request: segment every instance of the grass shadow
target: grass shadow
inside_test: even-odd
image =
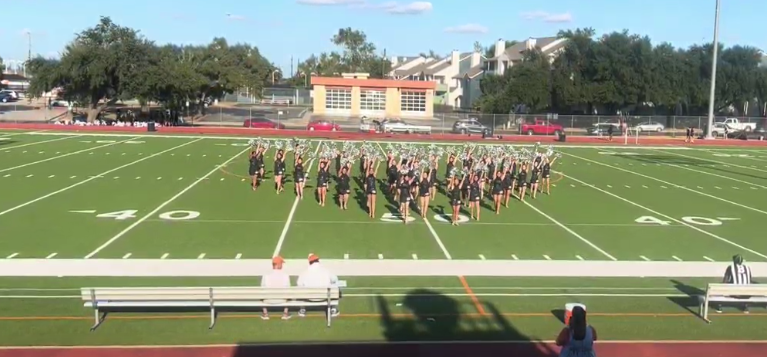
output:
[[[699,297],[706,294],[704,290],[694,286],[688,285],[672,278],[670,281],[678,291],[689,296],[683,297],[670,297],[667,299],[694,315],[699,316],[699,312],[698,309],[700,305]]]

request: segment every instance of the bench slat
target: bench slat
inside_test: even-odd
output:
[[[132,307],[179,308],[191,307],[204,308],[210,307],[209,302],[175,301],[98,301],[97,304],[99,308],[128,308]],[[298,301],[288,301],[277,303],[272,303],[261,301],[228,301],[224,302],[215,302],[213,307],[300,307],[327,306],[327,301],[320,302]],[[339,306],[339,301],[335,300],[329,305],[334,306]],[[87,302],[82,305],[85,307],[92,307],[91,302]]]
[[[337,287],[331,288],[328,295],[328,288],[303,288],[299,287],[287,288],[235,287],[188,288],[83,288],[80,295],[84,301],[92,301],[91,290],[95,292],[95,300],[125,301],[172,301],[176,300],[197,301],[210,301],[212,295],[213,301],[246,300],[315,300],[340,299],[340,291]]]
[[[767,296],[767,285],[752,284],[746,285],[722,284],[708,284],[707,295],[712,296],[712,295],[721,296],[745,295],[746,296],[750,295],[761,296]]]

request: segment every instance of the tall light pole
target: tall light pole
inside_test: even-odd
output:
[[[31,50],[32,40],[32,36],[31,32],[27,30],[25,33],[27,35],[28,39],[28,57],[27,61],[24,65],[24,72],[23,70],[24,77],[27,77],[27,66],[31,61]]]
[[[720,9],[720,0],[716,0],[715,20],[714,29],[713,49],[712,60],[711,79],[709,101],[707,130],[705,135],[705,139],[713,139],[711,132],[714,121],[715,97],[716,79],[717,72],[718,50],[719,21]]]

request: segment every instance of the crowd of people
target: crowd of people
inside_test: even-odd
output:
[[[559,157],[551,147],[541,153],[538,146],[517,150],[512,146],[484,146],[468,144],[461,148],[451,147],[447,149],[435,146],[389,145],[387,150],[379,145],[364,143],[360,146],[347,142],[340,149],[329,143],[323,143],[313,153],[308,142],[296,139],[289,143],[276,142],[272,143],[261,139],[250,141],[253,148],[249,156],[249,171],[252,190],[257,190],[266,178],[267,163],[266,158],[273,147],[273,173],[274,189],[277,194],[284,192],[287,177],[292,174],[295,194],[303,200],[310,164],[316,160],[317,166],[315,191],[318,204],[325,207],[328,190],[333,180],[336,185],[337,202],[340,209],[347,210],[352,187],[352,181],[356,181],[362,192],[369,217],[376,218],[376,201],[380,191],[399,208],[403,223],[408,224],[412,207],[424,220],[430,204],[436,197],[438,192],[443,192],[449,200],[452,211],[452,225],[458,225],[460,211],[467,209],[472,219],[479,220],[482,205],[485,199],[492,199],[492,210],[499,215],[503,206],[508,208],[511,197],[523,201],[528,197],[535,199],[538,193],[551,194],[551,179],[552,167]],[[292,151],[293,166],[290,172],[285,161]],[[445,159],[444,175],[439,175],[440,163]],[[383,173],[379,172],[380,165],[384,165]],[[359,165],[355,171],[355,161]]]

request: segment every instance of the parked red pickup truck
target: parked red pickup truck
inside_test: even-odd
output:
[[[564,133],[564,129],[561,125],[545,121],[546,120],[536,120],[533,124],[524,123],[521,127],[521,133],[529,135],[559,135]]]

